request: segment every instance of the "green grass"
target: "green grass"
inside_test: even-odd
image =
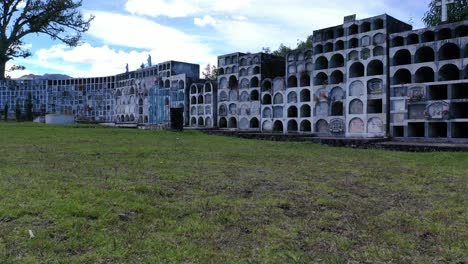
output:
[[[197,132],[175,133],[75,126],[48,126],[32,124],[2,124],[0,131],[0,263],[171,263],[178,262],[201,263],[309,263],[313,262],[340,263],[348,261],[367,262],[417,263],[444,262],[454,263],[467,261],[468,243],[468,204],[467,199],[468,153],[411,153],[335,148],[313,144],[259,141],[204,135]],[[29,239],[28,230],[33,230],[35,238]]]

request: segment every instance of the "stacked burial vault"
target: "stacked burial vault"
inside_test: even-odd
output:
[[[464,22],[417,30],[402,32],[390,35],[391,46],[390,51],[390,72],[391,78],[390,99],[391,103],[390,116],[390,134],[394,137],[426,138],[458,141],[468,137],[468,20]]]
[[[0,83],[0,108],[9,103],[12,115],[17,101],[24,108],[27,96],[32,95],[35,113],[73,114],[77,120],[97,122],[114,122],[120,124],[165,125],[170,122],[170,108],[184,108],[184,126],[199,128],[215,128],[238,131],[254,131],[266,133],[300,133],[331,137],[386,137],[461,142],[468,142],[468,21],[411,31],[411,26],[387,15],[382,15],[357,21],[355,16],[345,17],[343,24],[313,32],[313,47],[308,50],[296,50],[288,54],[285,58],[263,53],[235,53],[218,56],[218,80],[208,81],[199,79],[199,65],[174,61],[170,61],[113,76],[94,78],[83,78],[51,80],[13,80]]]

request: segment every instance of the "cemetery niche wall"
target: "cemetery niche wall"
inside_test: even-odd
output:
[[[468,142],[468,21],[415,30],[409,25],[386,14],[358,20],[355,15],[345,17],[343,24],[313,31],[312,49],[293,50],[284,57],[263,53],[230,53],[218,57],[218,77],[212,81],[200,79],[200,65],[182,62],[170,61],[145,66],[137,70],[106,77],[33,80],[25,79],[0,81],[0,110],[8,103],[12,115],[17,101],[25,112],[26,99],[31,94],[33,101],[33,111],[37,114],[64,114],[73,115],[76,121],[99,122],[144,126],[170,124],[170,108],[182,108],[185,127],[263,133],[308,134],[326,137],[369,138],[391,137],[397,140],[416,140],[454,142]]]

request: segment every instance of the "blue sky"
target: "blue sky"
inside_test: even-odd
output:
[[[383,0],[365,1],[331,0],[324,1],[304,0],[176,0],[83,0],[82,12],[87,15],[92,14],[96,17],[89,31],[84,36],[83,43],[80,47],[69,48],[56,41],[52,41],[45,36],[31,35],[25,39],[26,45],[34,53],[31,58],[14,60],[9,64],[20,64],[26,66],[27,70],[12,73],[12,78],[31,73],[37,74],[54,73],[67,74],[74,77],[83,77],[112,75],[123,72],[128,62],[130,69],[137,69],[147,58],[149,53],[154,63],[170,60],[180,60],[203,65],[216,63],[216,56],[237,51],[244,52],[258,52],[264,47],[269,47],[273,50],[283,43],[288,46],[294,46],[298,39],[304,39],[315,30],[341,24],[345,15],[356,14],[359,19],[386,13],[405,22],[412,24],[415,29],[423,27],[421,19],[427,9],[430,0]]]

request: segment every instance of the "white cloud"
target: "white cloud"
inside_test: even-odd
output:
[[[181,60],[196,63],[205,63],[209,61],[215,61],[214,56],[208,46],[202,43],[200,39],[196,36],[189,35],[179,30],[161,25],[153,21],[138,17],[122,15],[105,12],[92,12],[97,16],[88,33],[110,45],[115,45],[125,47],[143,49],[150,51],[153,55],[154,61]]]
[[[198,0],[127,0],[126,10],[134,14],[156,17],[194,17],[194,24],[198,26],[215,26],[217,40],[224,45],[236,49],[247,49],[251,51],[258,50],[264,46],[276,47],[281,43],[294,46],[298,39],[304,39],[315,30],[342,24],[344,16],[357,14],[358,19],[388,13],[406,22],[412,17],[416,21],[415,25],[419,27],[419,14],[415,14],[415,10],[424,10],[429,0],[404,2],[395,6],[395,0],[367,1],[355,1],[350,4],[349,0],[332,0],[328,1],[306,0],[248,0],[226,1]],[[180,6],[187,8],[179,10]]]
[[[34,63],[56,70],[64,69],[61,66],[57,68],[53,66],[58,64],[75,65],[65,71],[76,77],[100,76],[113,75],[123,72],[127,63],[129,64],[129,68],[134,69],[138,67],[141,63],[145,62],[149,52],[141,52],[133,51],[127,52],[120,50],[115,50],[105,45],[100,47],[94,47],[87,43],[83,45],[73,48],[69,48],[64,45],[57,45],[47,49],[42,49],[36,52],[37,59]],[[89,70],[83,70],[79,68],[89,68]]]
[[[181,17],[185,17],[197,14],[212,12],[224,12],[231,13],[239,11],[243,9],[251,8],[254,2],[250,0],[222,1],[204,0],[127,0],[125,7],[126,10],[132,14],[134,14],[155,17],[164,16],[172,18]]]
[[[5,75],[9,76],[12,78],[18,78],[32,73],[33,72],[28,69],[24,69],[26,70],[17,70],[9,72],[6,72]],[[13,62],[14,61],[10,61],[6,63],[6,69],[8,70],[14,65],[18,65]]]
[[[27,60],[30,64],[62,73],[67,73],[75,77],[103,76],[117,74],[123,72],[127,63],[130,69],[137,69],[142,63],[146,63],[147,55],[151,53],[154,63],[170,60],[176,60],[202,64],[216,63],[216,56],[212,55],[211,50],[197,38],[176,29],[164,26],[147,19],[126,15],[95,11],[91,12],[96,16],[88,33],[105,44],[97,46],[86,43],[80,46],[71,48],[61,44],[45,49],[38,50],[32,60]]]
[[[215,26],[217,22],[214,18],[208,15],[206,15],[202,18],[195,18],[194,20],[194,24],[198,26],[203,27],[208,25]]]
[[[161,16],[165,16],[173,18],[178,17],[183,17],[200,12],[193,1],[175,0],[170,1],[162,0],[128,0],[125,6],[126,10],[133,14],[150,16],[154,17]]]

